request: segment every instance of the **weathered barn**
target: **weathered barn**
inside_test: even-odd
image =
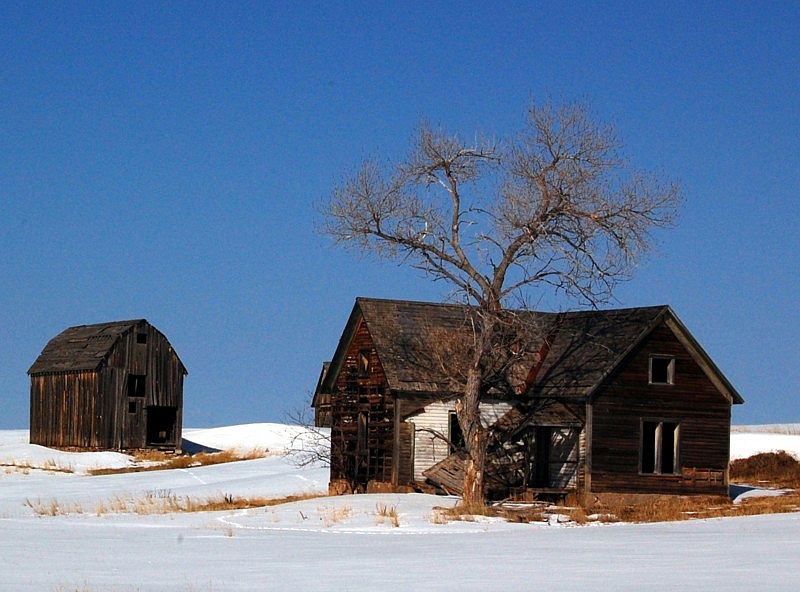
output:
[[[31,378],[30,443],[54,447],[93,449],[126,449],[155,448],[173,450],[180,447],[183,399],[183,381],[187,370],[165,336],[144,319],[77,326],[66,329],[50,341],[28,371]]]
[[[489,494],[497,497],[517,493],[554,494],[635,493],[717,494],[727,492],[731,406],[744,401],[668,306],[564,313],[519,312],[516,316],[532,337],[509,376],[512,389],[487,391],[481,407],[483,423],[491,428],[488,475]],[[332,360],[316,391],[330,396],[332,438],[331,491],[339,492],[385,488],[434,487],[460,493],[464,460],[455,406],[459,393],[459,349],[453,345],[469,337],[471,308],[464,306],[358,298]]]

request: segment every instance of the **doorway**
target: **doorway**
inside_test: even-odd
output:
[[[147,446],[161,446],[174,445],[177,411],[177,407],[171,407],[149,406],[147,409]]]

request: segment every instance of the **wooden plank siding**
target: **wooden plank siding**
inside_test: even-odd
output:
[[[76,446],[90,448],[100,448],[106,445],[103,434],[107,432],[109,425],[108,417],[103,415],[101,401],[98,400],[98,384],[96,372],[73,372],[34,376],[31,379],[31,405],[30,442],[45,446],[56,447],[65,447]]]
[[[426,479],[423,472],[446,458],[451,454],[449,443],[439,435],[449,439],[449,414],[455,410],[455,398],[447,401],[438,401],[430,403],[419,413],[405,420],[413,425],[414,435],[414,445],[413,476],[414,480],[422,482]],[[481,421],[484,427],[489,427],[512,408],[508,402],[496,401],[485,401],[480,404]]]
[[[331,429],[331,482],[344,482],[350,490],[366,490],[370,481],[391,482],[393,475],[395,400],[387,392],[385,374],[366,325],[362,320],[357,327],[331,395],[331,410],[333,421]],[[360,365],[362,353],[367,356],[369,363],[365,373]]]
[[[727,475],[731,403],[716,387],[668,327],[660,325],[636,349],[605,386],[601,387],[592,402],[591,464],[591,491],[596,492],[723,494],[727,492]],[[667,420],[679,423],[678,472],[670,475],[644,474],[640,471],[642,427],[642,420]],[[675,356],[674,384],[649,384],[649,362],[651,354]]]

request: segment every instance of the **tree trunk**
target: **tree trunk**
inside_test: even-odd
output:
[[[458,418],[463,432],[467,458],[465,465],[462,501],[465,506],[484,505],[486,498],[486,467],[487,431],[481,423],[480,410],[480,401],[484,378],[484,358],[489,352],[494,325],[484,320],[483,327],[476,339],[476,345],[471,366],[468,370],[464,396],[457,408]]]

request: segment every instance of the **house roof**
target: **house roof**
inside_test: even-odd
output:
[[[328,371],[331,363],[330,361],[327,361],[322,364],[322,366],[318,380],[312,400],[311,407],[316,408],[319,403],[319,396],[325,391],[322,391],[322,386]]]
[[[715,382],[736,403],[744,402],[739,395],[677,318],[668,306],[647,307],[556,313],[529,311],[514,311],[517,320],[527,334],[527,354],[521,355],[511,374],[518,390],[533,396],[568,398],[583,398],[589,396],[638,343],[662,321],[670,320],[671,325]],[[351,339],[361,319],[366,323],[391,391],[442,396],[458,393],[457,367],[467,355],[463,345],[471,338],[476,309],[469,306],[406,301],[358,298],[321,388],[329,393],[343,362]]]
[[[67,328],[50,340],[28,371],[28,375],[51,373],[96,370],[103,364],[120,338],[135,327],[144,324],[150,324],[144,319],[136,319],[77,326]],[[181,361],[181,366],[186,374],[185,368]]]

